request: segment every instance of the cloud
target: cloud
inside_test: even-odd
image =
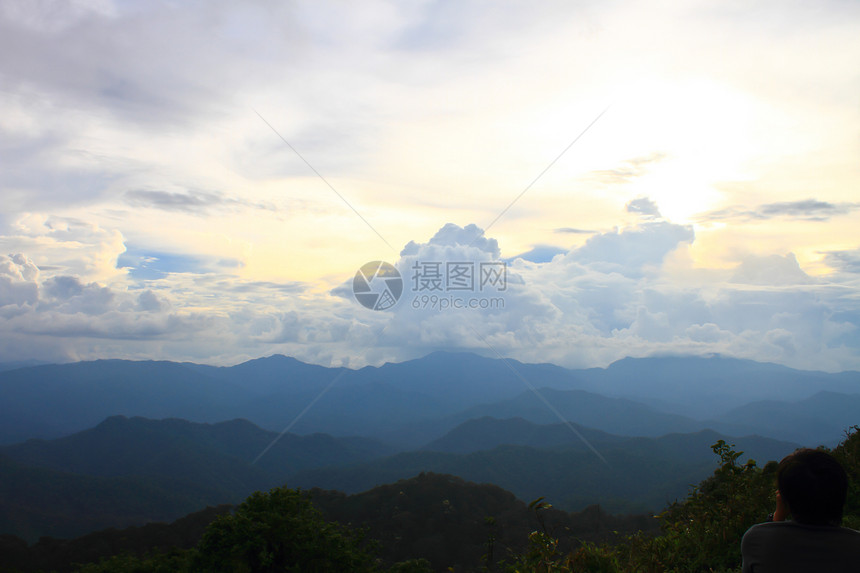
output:
[[[605,184],[623,184],[628,183],[649,173],[651,166],[664,160],[668,156],[663,153],[655,153],[644,156],[636,157],[625,161],[616,168],[605,170],[596,170],[589,173],[587,178]]]
[[[76,277],[62,276],[56,276],[45,281],[42,286],[43,297],[41,297],[41,305],[50,308],[60,309],[64,314],[71,314],[82,313],[88,315],[95,315],[105,313],[112,309],[115,296],[111,290],[96,283],[83,284]]]
[[[808,253],[850,240],[821,238],[818,246],[781,236],[779,251],[755,258],[733,255],[734,270],[695,269],[681,255],[697,241],[693,228],[664,221],[651,197],[685,193],[683,210],[697,208],[698,189],[755,178],[758,189],[793,193],[703,213],[701,221],[831,220],[858,210],[849,199],[782,201],[823,176],[822,189],[852,189],[854,93],[843,80],[857,66],[856,12],[799,6],[765,11],[773,25],[763,35],[742,9],[725,10],[710,2],[693,11],[623,4],[517,3],[489,12],[481,2],[255,3],[36,2],[0,1],[0,188],[4,189],[0,244],[0,254],[0,360],[35,354],[37,358],[151,357],[226,362],[278,352],[321,363],[360,365],[407,358],[439,347],[489,351],[485,341],[509,356],[572,365],[601,365],[623,356],[667,352],[715,352],[828,369],[858,367],[860,310],[854,296],[860,259],[854,251],[824,251],[834,276],[809,278],[789,250]],[[255,108],[379,228],[400,229],[400,268],[409,289],[416,262],[496,263],[508,244],[537,246],[508,263],[504,309],[446,310],[411,307],[426,293],[407,291],[392,313],[368,311],[351,296],[352,267],[336,278],[289,274],[313,259],[349,260],[348,267],[373,258],[327,205],[337,201],[254,113]],[[562,189],[549,176],[517,225],[493,227],[489,238],[475,225],[440,225],[443,199],[459,221],[476,220],[502,182],[529,181],[566,142],[558,128],[588,122],[613,92],[622,98],[565,160],[552,167],[556,181],[584,183]],[[634,226],[611,231],[607,207],[634,198],[626,207]],[[590,237],[566,254],[550,244],[553,232]],[[622,48],[638,42],[652,47],[632,67]],[[260,223],[271,202],[302,206]],[[694,66],[703,83],[693,90],[676,73]],[[308,230],[333,231],[322,241]],[[289,253],[310,253],[299,265]]]
[[[493,259],[498,259],[500,252],[497,240],[484,237],[484,231],[474,224],[470,224],[465,227],[460,227],[452,223],[447,223],[424,245],[410,241],[401,252],[401,256],[413,256],[418,254],[422,247],[440,247],[443,252],[445,247],[464,247],[468,250],[476,249],[487,254]]]
[[[141,124],[188,124],[224,99],[222,87],[238,61],[225,42],[206,42],[205,50],[199,43],[206,32],[215,33],[224,11],[216,2],[207,8],[209,27],[190,10],[153,4],[126,5],[119,9],[92,10],[84,8],[84,3],[75,3],[76,9],[57,10],[54,2],[17,2],[13,1],[14,9],[4,10],[0,19],[3,53],[8,54],[0,63],[10,75],[8,89],[14,91],[37,85],[42,93],[79,108],[109,110],[124,120]]]
[[[39,275],[39,269],[30,259],[22,254],[18,253],[13,255],[4,256],[0,256],[0,275],[18,281],[34,281],[38,279]]]
[[[137,299],[136,309],[145,312],[159,312],[169,308],[169,303],[150,290],[146,290],[141,292]]]
[[[659,266],[665,257],[682,243],[691,243],[695,237],[693,227],[662,222],[647,222],[634,229],[598,234],[589,238],[584,245],[570,252],[566,257],[580,264],[598,267],[607,272],[617,272],[626,276],[639,276],[649,267]]]
[[[23,214],[12,223],[12,233],[0,236],[0,251],[21,253],[43,271],[50,270],[54,273],[77,277],[88,282],[121,280],[125,273],[116,267],[117,258],[125,251],[124,238],[117,229],[108,229],[75,217],[46,216],[41,214]]]
[[[509,262],[518,258],[535,263],[545,263],[550,261],[557,255],[565,254],[569,250],[551,245],[538,245],[527,251],[505,260]]]
[[[783,218],[816,222],[825,222],[837,216],[846,215],[858,209],[860,203],[833,203],[813,199],[763,204],[753,208],[734,206],[708,212],[699,216],[698,220],[702,222],[715,221],[737,221],[741,222],[760,221]]]
[[[729,282],[753,285],[764,285],[785,286],[810,284],[815,281],[801,269],[794,254],[789,253],[783,256],[778,255],[756,256],[746,256],[735,270]]]
[[[15,305],[19,307],[34,304],[38,298],[38,292],[37,283],[39,275],[39,270],[33,262],[22,254],[0,256],[0,307]]]
[[[68,2],[52,3],[34,3],[23,0],[10,0],[0,5],[0,13],[4,19],[15,22],[25,28],[45,33],[54,33],[67,29],[92,17],[110,17],[115,16],[116,12],[111,2],[102,0],[90,1],[73,0]]]
[[[672,280],[664,263],[672,252],[696,240],[690,227],[646,220],[634,227],[597,234],[576,250],[538,262],[520,258],[501,262],[499,243],[476,226],[447,224],[426,241],[411,240],[395,262],[403,279],[403,295],[395,307],[386,311],[367,310],[356,301],[351,291],[354,269],[344,273],[341,285],[322,293],[310,284],[245,281],[214,266],[194,273],[166,270],[156,276],[128,276],[125,281],[108,285],[69,274],[61,264],[54,270],[39,269],[24,255],[0,257],[0,361],[26,357],[55,360],[107,357],[158,358],[223,363],[279,352],[320,364],[359,366],[416,357],[437,349],[457,349],[577,367],[603,365],[623,357],[671,353],[718,353],[811,368],[834,369],[858,367],[860,305],[844,296],[844,290],[807,277],[792,254],[744,258],[727,281],[680,285]],[[481,283],[480,264],[505,265],[505,285]],[[468,289],[459,289],[458,276],[448,277],[448,263],[475,273]],[[454,301],[494,301],[492,305],[456,308]],[[420,280],[438,263],[439,283]],[[71,224],[65,231],[55,224],[54,231],[86,237]],[[97,243],[101,236],[94,232],[88,239]]]
[[[841,251],[827,251],[823,253],[825,256],[825,261],[830,267],[842,272],[856,274],[860,274],[860,250],[845,250]]]
[[[255,203],[240,199],[225,197],[218,193],[200,191],[174,192],[150,190],[134,190],[125,193],[126,199],[130,205],[138,207],[146,207],[171,211],[177,211],[195,214],[203,214],[214,208],[220,208],[243,207],[275,211],[275,206],[262,203]]]
[[[627,212],[637,214],[644,219],[657,219],[661,218],[659,210],[655,202],[646,197],[642,197],[630,201],[626,204],[625,208]]]

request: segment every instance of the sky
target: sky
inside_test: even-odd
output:
[[[303,1],[275,2],[88,0],[0,0],[0,361],[67,361],[113,358],[175,360],[225,365],[278,353],[323,365],[359,367],[415,358],[436,350],[467,351],[576,368],[602,366],[627,356],[718,354],[826,371],[860,370],[860,3],[849,1],[742,2],[715,0],[676,2]],[[360,268],[368,292],[398,299],[389,309],[366,308],[354,295]],[[373,260],[391,264],[396,274],[366,275]]]

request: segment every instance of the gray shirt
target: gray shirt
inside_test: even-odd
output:
[[[791,521],[756,524],[744,534],[741,546],[743,561],[743,573],[824,573],[860,573],[860,532],[845,527],[804,525]]]

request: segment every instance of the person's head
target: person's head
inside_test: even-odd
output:
[[[837,525],[841,523],[848,485],[846,472],[835,458],[825,452],[811,449],[800,449],[785,457],[780,463],[777,472],[777,483],[780,494],[792,515],[794,520],[800,523],[814,525]]]

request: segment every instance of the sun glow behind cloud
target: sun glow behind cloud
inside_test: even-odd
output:
[[[347,4],[305,1],[279,7],[214,3],[205,7],[128,2],[51,12],[39,4],[9,1],[0,14],[0,130],[4,136],[0,252],[11,254],[0,302],[8,358],[30,348],[39,357],[153,356],[228,361],[279,351],[323,362],[349,361],[361,332],[390,319],[361,311],[350,298],[333,294],[367,260],[398,260],[402,248],[474,223],[496,241],[528,288],[505,314],[477,320],[508,354],[588,366],[628,353],[721,351],[832,369],[857,364],[855,299],[833,293],[857,291],[857,143],[857,8],[843,4],[743,7],[714,2],[591,5],[511,3],[502,11],[479,2]],[[391,326],[403,335],[368,354],[367,362],[414,355],[439,345],[476,349],[456,315]],[[773,310],[744,322],[729,302]],[[563,156],[558,154],[609,105],[608,111]],[[831,333],[824,343],[805,336],[804,330]],[[24,272],[28,260],[39,266],[37,278]],[[661,296],[689,302],[674,310]],[[804,303],[785,301],[796,286]],[[791,320],[792,304],[807,310]]]

